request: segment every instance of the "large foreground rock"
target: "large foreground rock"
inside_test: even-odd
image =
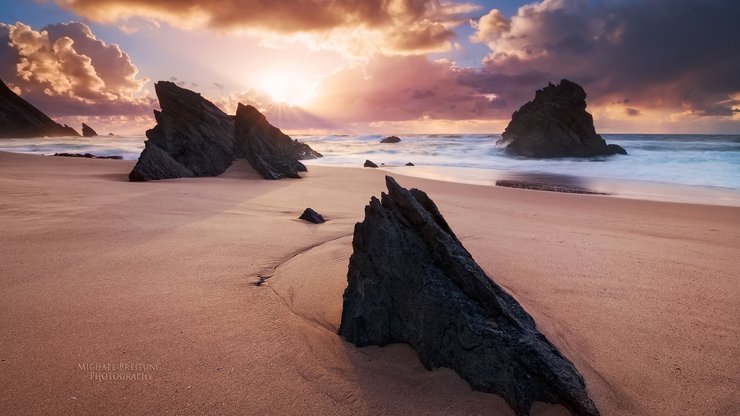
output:
[[[148,140],[137,163],[129,175],[130,181],[139,181],[185,177],[214,176],[220,175],[238,158],[247,158],[252,166],[267,178],[298,177],[297,172],[307,170],[297,159],[322,157],[306,144],[293,140],[268,123],[263,115],[253,107],[239,105],[238,138],[235,134],[235,117],[228,115],[198,93],[182,88],[171,82],[161,81],[155,84],[155,90],[162,110],[154,112],[157,125],[146,133]]]
[[[66,125],[63,126],[55,122],[40,110],[19,96],[13,91],[0,79],[0,138],[18,138],[51,136],[79,136],[79,133],[72,128]]]
[[[596,133],[591,114],[586,111],[586,93],[581,86],[564,78],[558,85],[549,84],[546,88],[537,91],[534,100],[527,103],[513,113],[511,121],[503,133],[503,142],[507,144],[506,152],[512,155],[536,158],[578,157],[588,157],[618,154],[627,154],[619,145],[609,145]]]
[[[421,361],[428,368],[447,367],[453,369],[477,390],[499,394],[505,398],[518,415],[527,415],[534,401],[563,404],[577,415],[599,415],[598,411],[588,396],[582,377],[571,362],[561,354],[537,329],[534,321],[513,297],[488,278],[462,245],[429,197],[421,190],[401,188],[392,177],[386,177],[388,192],[379,200],[373,197],[365,210],[365,220],[355,225],[352,255],[350,261],[339,334],[358,346],[408,343],[416,350]]]
[[[292,139],[277,128],[271,125],[264,116],[254,107],[250,105],[245,106],[240,103],[238,106],[235,121],[235,135],[238,157],[245,157],[252,166],[266,179],[300,178],[299,173],[307,171],[306,166],[297,160],[300,158],[313,158],[321,156],[305,144]]]

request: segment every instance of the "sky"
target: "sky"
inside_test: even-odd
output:
[[[534,2],[507,0],[271,0],[3,0],[0,6],[0,78],[16,92],[57,120],[77,127],[85,121],[100,132],[141,133],[154,125],[152,110],[158,107],[153,83],[164,79],[198,92],[231,114],[239,102],[258,106],[273,124],[289,132],[388,134],[419,133],[501,133],[515,110],[534,97],[535,90],[565,78],[581,84],[588,93],[588,108],[600,133],[740,133],[740,32],[735,21],[740,14],[740,2],[729,0],[545,0]]]

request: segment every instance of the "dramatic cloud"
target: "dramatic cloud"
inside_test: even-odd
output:
[[[348,122],[377,121],[393,121],[427,119],[461,120],[468,119],[488,119],[501,116],[495,97],[480,92],[460,82],[459,77],[469,70],[458,68],[448,61],[433,61],[421,56],[398,56],[394,57],[376,56],[363,65],[348,67],[324,79],[318,86],[317,98],[309,108],[321,117]]]
[[[0,24],[0,77],[28,100],[51,114],[89,115],[96,114],[139,114],[150,111],[152,104],[148,98],[135,98],[137,94],[148,80],[137,78],[137,69],[117,45],[108,45],[94,36],[86,25],[79,23],[48,25],[38,32],[21,22],[14,25]]]
[[[188,28],[206,27],[221,30],[236,29],[275,35],[296,36],[317,48],[328,47],[343,48],[352,53],[374,53],[380,51],[390,53],[419,53],[449,49],[451,40],[456,36],[452,29],[463,21],[465,16],[478,7],[466,3],[456,4],[449,1],[431,0],[390,0],[378,1],[356,0],[286,0],[282,1],[240,0],[55,0],[58,4],[88,18],[101,22],[125,22],[136,16],[166,21],[173,25]],[[127,25],[127,30],[132,32],[133,26]]]
[[[239,103],[254,105],[266,114],[270,121],[282,128],[295,130],[353,131],[354,126],[360,128],[377,125],[391,126],[393,131],[405,131],[399,123],[411,122],[418,131],[435,131],[433,124],[440,120],[454,125],[455,131],[466,131],[464,127],[476,125],[476,132],[480,125],[471,120],[497,121],[501,123],[511,115],[510,111],[499,105],[495,96],[481,93],[460,81],[461,77],[473,70],[456,67],[453,63],[443,60],[432,61],[422,56],[390,56],[378,55],[370,58],[366,63],[349,64],[321,80],[315,87],[315,94],[304,105],[298,106],[277,102],[269,92],[257,89],[224,94],[218,89],[210,99],[227,113],[234,114]]]
[[[631,110],[625,110],[629,116],[638,115],[636,106],[668,109],[690,115],[731,116],[739,111],[740,103],[734,98],[740,90],[740,33],[737,29],[737,18],[740,14],[740,2],[713,0],[703,1],[679,0],[668,2],[655,0],[627,1],[547,0],[521,7],[516,16],[508,19],[495,9],[472,24],[476,31],[469,39],[474,42],[485,43],[492,51],[478,77],[470,77],[466,83],[483,91],[498,93],[495,77],[514,77],[528,74],[537,85],[567,77],[585,85],[591,103],[600,104],[631,99]],[[533,82],[522,82],[519,86],[529,89]]]

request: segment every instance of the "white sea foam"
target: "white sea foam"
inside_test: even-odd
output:
[[[565,175],[576,177],[647,181],[670,184],[695,185],[740,190],[740,135],[603,135],[607,142],[621,145],[629,152],[629,156],[617,156],[588,159],[566,159],[534,160],[505,156],[504,149],[494,146],[500,135],[403,135],[401,144],[380,144],[383,135],[297,135],[293,137],[309,144],[314,149],[324,154],[324,158],[305,162],[309,164],[359,166],[367,159],[390,166],[397,166],[412,162],[417,166],[479,168],[498,172]],[[120,155],[125,159],[135,160],[143,149],[144,135],[127,136],[104,136],[89,138],[72,137],[62,138],[0,139],[0,150],[15,152],[49,154],[57,152],[90,153],[103,156]],[[455,169],[449,171],[454,178]]]
[[[421,166],[469,167],[511,172],[566,175],[578,177],[624,179],[676,184],[710,186],[740,190],[740,136],[664,135],[603,135],[607,142],[621,145],[629,152],[629,156],[616,156],[585,159],[526,159],[507,156],[502,148],[495,147],[496,140],[500,139],[500,135],[419,135],[403,136],[400,144],[379,144],[383,136],[372,135],[368,136],[297,136],[299,140],[304,141],[326,156],[308,163],[327,165],[333,164],[359,166],[367,159],[388,165],[403,165],[408,162]]]
[[[89,153],[99,156],[113,156],[118,155],[128,160],[136,160],[143,149],[146,138],[143,134],[141,135],[111,136],[81,137],[46,137],[34,138],[0,139],[0,151],[52,155],[56,153]]]

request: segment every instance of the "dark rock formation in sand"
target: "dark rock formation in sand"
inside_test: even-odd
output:
[[[252,166],[266,179],[300,178],[299,173],[307,171],[306,167],[297,159],[322,157],[307,145],[292,139],[270,124],[265,117],[253,106],[239,104],[236,114],[235,123],[235,133],[237,157],[245,157]]]
[[[98,135],[96,131],[86,124],[82,122],[82,135],[85,137],[93,137]]]
[[[401,139],[399,137],[395,136],[390,136],[383,139],[382,139],[380,143],[397,143],[401,142]]]
[[[121,160],[124,158],[118,155],[108,156],[99,156],[89,153],[83,153],[85,154],[77,153],[56,153],[52,156],[63,157],[88,158],[99,159],[108,159]]]
[[[146,133],[148,139],[136,165],[129,176],[131,181],[137,181],[199,176],[216,176],[222,173],[238,158],[247,158],[252,166],[266,178],[297,177],[297,171],[305,171],[305,167],[294,159],[302,159],[322,157],[307,145],[291,139],[274,127],[253,107],[240,105],[240,117],[229,116],[198,93],[182,88],[171,82],[161,81],[155,84],[155,90],[162,110],[154,112],[157,125]],[[235,130],[235,119],[239,127]]]
[[[162,110],[154,112],[157,125],[146,132],[148,140],[139,160],[129,176],[131,181],[175,178],[193,176],[215,176],[224,172],[234,161],[234,120],[199,94],[180,87],[171,82],[161,81],[155,84],[155,90]]]
[[[52,136],[79,136],[79,133],[72,128],[66,125],[63,126],[55,122],[45,114],[12,91],[1,79],[0,82],[0,138],[18,138]]]
[[[325,223],[325,220],[322,215],[317,212],[311,208],[306,208],[299,218],[299,219],[316,224]]]
[[[507,144],[506,152],[512,155],[536,158],[578,157],[588,157],[618,154],[627,154],[619,145],[609,145],[596,133],[591,114],[586,111],[586,93],[581,86],[564,78],[558,85],[551,84],[536,92],[534,100],[527,103],[513,113],[511,121],[503,133],[503,143]]]
[[[196,176],[195,174],[170,156],[166,151],[151,141],[147,140],[144,148],[134,168],[129,174],[129,180],[135,182],[175,178],[190,177]]]
[[[363,165],[363,167],[372,168],[376,168],[379,166],[373,162],[369,160],[366,160]]]
[[[476,390],[498,394],[504,397],[518,415],[527,415],[534,401],[563,404],[577,415],[599,415],[598,411],[588,396],[583,379],[572,363],[559,352],[537,329],[534,321],[515,299],[490,279],[461,244],[431,199],[422,191],[415,189],[407,190],[399,186],[393,178],[386,176],[388,194],[383,193],[380,201],[374,196],[366,207],[364,221],[355,225],[352,254],[350,261],[339,334],[359,347],[370,345],[384,346],[393,343],[409,343],[416,351],[421,361],[428,369],[443,367],[452,368]]]

